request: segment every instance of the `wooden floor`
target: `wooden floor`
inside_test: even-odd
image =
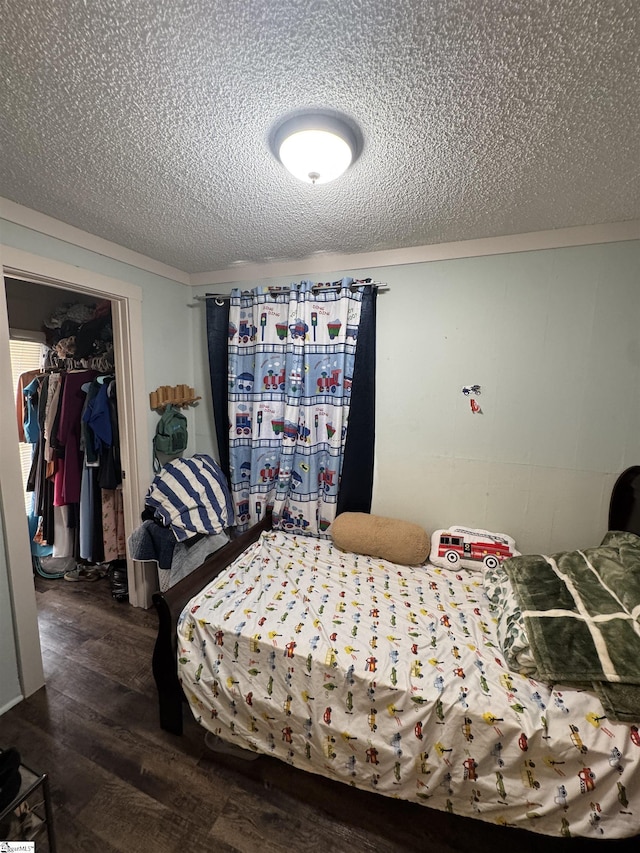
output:
[[[369,794],[295,770],[266,756],[252,763],[215,759],[204,745],[204,733],[185,711],[186,731],[183,737],[170,736],[158,727],[151,658],[156,622],[155,615],[112,600],[106,579],[93,584],[35,579],[47,686],[0,718],[0,747],[17,746],[28,766],[50,774],[59,853],[233,853],[347,853],[377,853],[475,851],[532,850],[637,849],[637,842],[590,842],[550,839],[430,810],[424,807]],[[253,779],[237,771],[239,767],[252,773]],[[38,844],[38,853],[47,849],[44,842]]]

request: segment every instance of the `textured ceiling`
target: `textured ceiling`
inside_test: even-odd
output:
[[[319,252],[351,253],[640,218],[640,3],[631,0],[285,0],[4,0],[0,43],[3,84],[0,96],[0,195],[191,273],[224,268],[238,262],[301,258]],[[289,176],[269,152],[268,137],[276,120],[293,111],[312,107],[335,109],[348,114],[361,128],[364,146],[361,156],[343,178],[326,186],[308,186]]]

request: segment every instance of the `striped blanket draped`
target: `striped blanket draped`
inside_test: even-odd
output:
[[[165,465],[154,479],[144,502],[155,510],[155,516],[172,529],[177,541],[183,542],[197,534],[218,534],[233,523],[233,509],[230,493],[224,474],[212,458],[205,454],[197,454],[189,458],[180,458]]]
[[[640,721],[640,537],[628,532],[609,531],[599,547],[558,553],[552,556],[534,555],[515,557],[503,563],[520,605],[527,634],[536,666],[535,679],[558,684],[591,686],[599,696],[610,719],[631,722]]]

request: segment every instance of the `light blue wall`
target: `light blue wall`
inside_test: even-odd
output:
[[[373,513],[414,520],[430,531],[456,523],[512,534],[521,550],[546,552],[595,544],[605,533],[610,490],[620,470],[640,462],[640,242],[636,241],[348,271],[357,277],[370,276],[391,286],[378,300],[377,429]],[[473,415],[461,386],[480,383],[482,415]],[[203,307],[194,335],[196,342],[196,372],[206,350]],[[345,272],[323,273],[320,280],[335,280]],[[220,287],[199,288],[200,293],[220,291]],[[284,285],[293,278],[271,280]]]

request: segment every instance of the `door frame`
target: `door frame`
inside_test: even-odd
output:
[[[22,501],[15,501],[15,495],[23,491],[17,448],[18,440],[15,412],[15,389],[11,388],[8,315],[4,275],[62,289],[111,300],[121,453],[125,534],[127,539],[140,522],[140,516],[151,475],[147,415],[144,405],[146,399],[142,315],[142,288],[107,276],[0,244],[0,266],[3,272],[0,305],[0,467],[0,507],[4,522],[7,567],[11,592],[20,679],[24,696],[30,695],[44,683],[37,619],[37,611],[32,572],[24,569],[31,564],[27,522]],[[127,556],[127,568],[130,604],[139,607],[149,607],[157,584],[152,565],[132,560]]]

